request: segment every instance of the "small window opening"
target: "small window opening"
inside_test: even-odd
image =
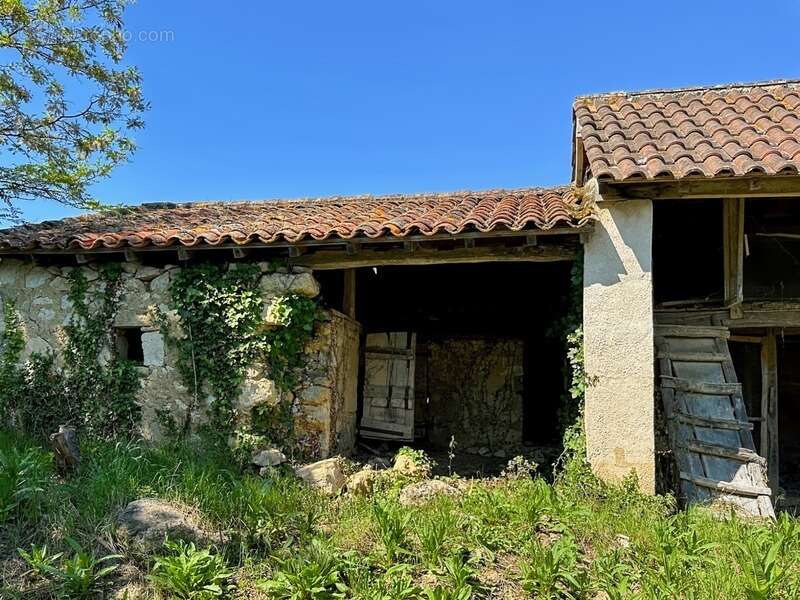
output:
[[[144,364],[142,337],[142,332],[141,328],[133,327],[116,328],[116,341],[117,355],[122,359],[128,360],[136,364],[140,365]]]

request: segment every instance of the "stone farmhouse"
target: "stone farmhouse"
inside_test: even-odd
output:
[[[186,411],[191,393],[178,375],[174,352],[153,316],[153,306],[168,310],[170,285],[182,268],[199,263],[261,265],[259,286],[266,306],[285,293],[318,298],[326,314],[306,348],[303,373],[289,398],[297,427],[319,457],[351,452],[358,440],[398,440],[443,448],[455,437],[462,451],[510,457],[532,446],[557,445],[559,410],[565,390],[563,342],[552,330],[562,318],[580,272],[586,373],[585,423],[588,459],[600,477],[617,481],[633,471],[646,493],[672,485],[688,500],[731,500],[753,513],[770,514],[777,498],[789,501],[800,489],[800,81],[585,96],[574,100],[573,181],[564,187],[409,195],[245,202],[160,203],[13,228],[0,233],[0,296],[14,303],[25,327],[24,355],[61,352],[60,329],[71,316],[67,274],[81,268],[92,286],[100,265],[112,261],[123,265],[122,296],[110,330],[114,351],[139,364],[143,435],[154,440],[163,435],[157,413]],[[254,407],[288,400],[264,370],[253,364],[241,389],[235,413],[244,421]]]

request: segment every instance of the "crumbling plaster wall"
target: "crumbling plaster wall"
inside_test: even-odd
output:
[[[335,451],[347,452],[352,448],[354,436],[358,345],[357,325],[331,310],[318,325],[315,335],[306,348],[307,362],[301,373],[299,387],[286,398],[258,364],[249,368],[235,410],[240,424],[246,424],[254,407],[261,405],[275,405],[284,400],[291,402],[298,439],[312,455],[326,456]],[[138,401],[142,409],[141,434],[145,439],[159,441],[165,434],[159,412],[171,415],[176,423],[182,423],[192,402],[192,392],[183,383],[177,369],[177,352],[171,345],[166,343],[154,319],[155,307],[172,319],[177,318],[169,310],[169,291],[173,276],[180,267],[175,265],[156,267],[124,262],[119,309],[114,320],[114,327],[135,327],[142,329],[143,364],[140,368],[141,382]],[[64,329],[74,312],[68,296],[69,289],[68,272],[81,267],[89,284],[87,299],[97,298],[101,281],[96,267],[91,264],[78,267],[42,267],[29,262],[4,259],[0,264],[0,297],[13,301],[22,321],[26,343],[22,356],[24,361],[33,353],[54,353],[58,357],[63,346]],[[296,268],[290,273],[285,268],[273,273],[265,262],[259,284],[267,308],[274,298],[291,293],[314,297],[319,294],[319,286],[309,269]],[[195,425],[203,424],[205,403],[194,408],[192,420]],[[353,424],[345,424],[351,413]]]
[[[654,416],[654,356],[652,278],[652,201],[636,200],[612,203],[599,200],[597,210],[598,221],[585,242],[584,261],[584,327],[585,365],[590,384],[586,392],[585,419],[588,459],[599,477],[619,481],[632,471],[636,473],[642,490],[650,494],[655,491]]]

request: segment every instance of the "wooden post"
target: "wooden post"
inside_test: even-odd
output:
[[[762,346],[762,416],[761,453],[763,457],[767,459],[768,481],[773,492],[777,492],[779,485],[779,441],[778,418],[778,376],[777,353],[777,342],[775,330],[769,330]]]
[[[351,318],[356,319],[356,268],[343,269],[344,278],[343,305],[343,312]]]
[[[731,311],[731,318],[741,318],[742,314],[741,305],[743,301],[743,279],[745,202],[743,198],[731,198],[723,200],[723,233],[724,255],[724,284],[725,302]]]

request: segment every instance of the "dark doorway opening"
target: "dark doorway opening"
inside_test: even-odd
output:
[[[790,496],[800,496],[800,335],[778,337],[778,408],[780,485]]]
[[[371,385],[369,361],[381,353],[400,357],[402,377],[410,378],[413,389],[413,444],[444,454],[454,438],[458,453],[475,453],[501,461],[533,447],[557,450],[560,442],[559,410],[565,390],[563,333],[556,325],[568,309],[571,281],[571,262],[550,263],[501,263],[363,268],[357,271],[356,319],[362,324],[367,367],[362,364],[358,419],[364,416],[364,389],[369,394],[380,386]],[[406,355],[409,345],[413,346],[413,375]],[[402,408],[402,391],[388,390],[388,397],[398,397]],[[383,334],[389,332],[398,333],[393,339]]]

